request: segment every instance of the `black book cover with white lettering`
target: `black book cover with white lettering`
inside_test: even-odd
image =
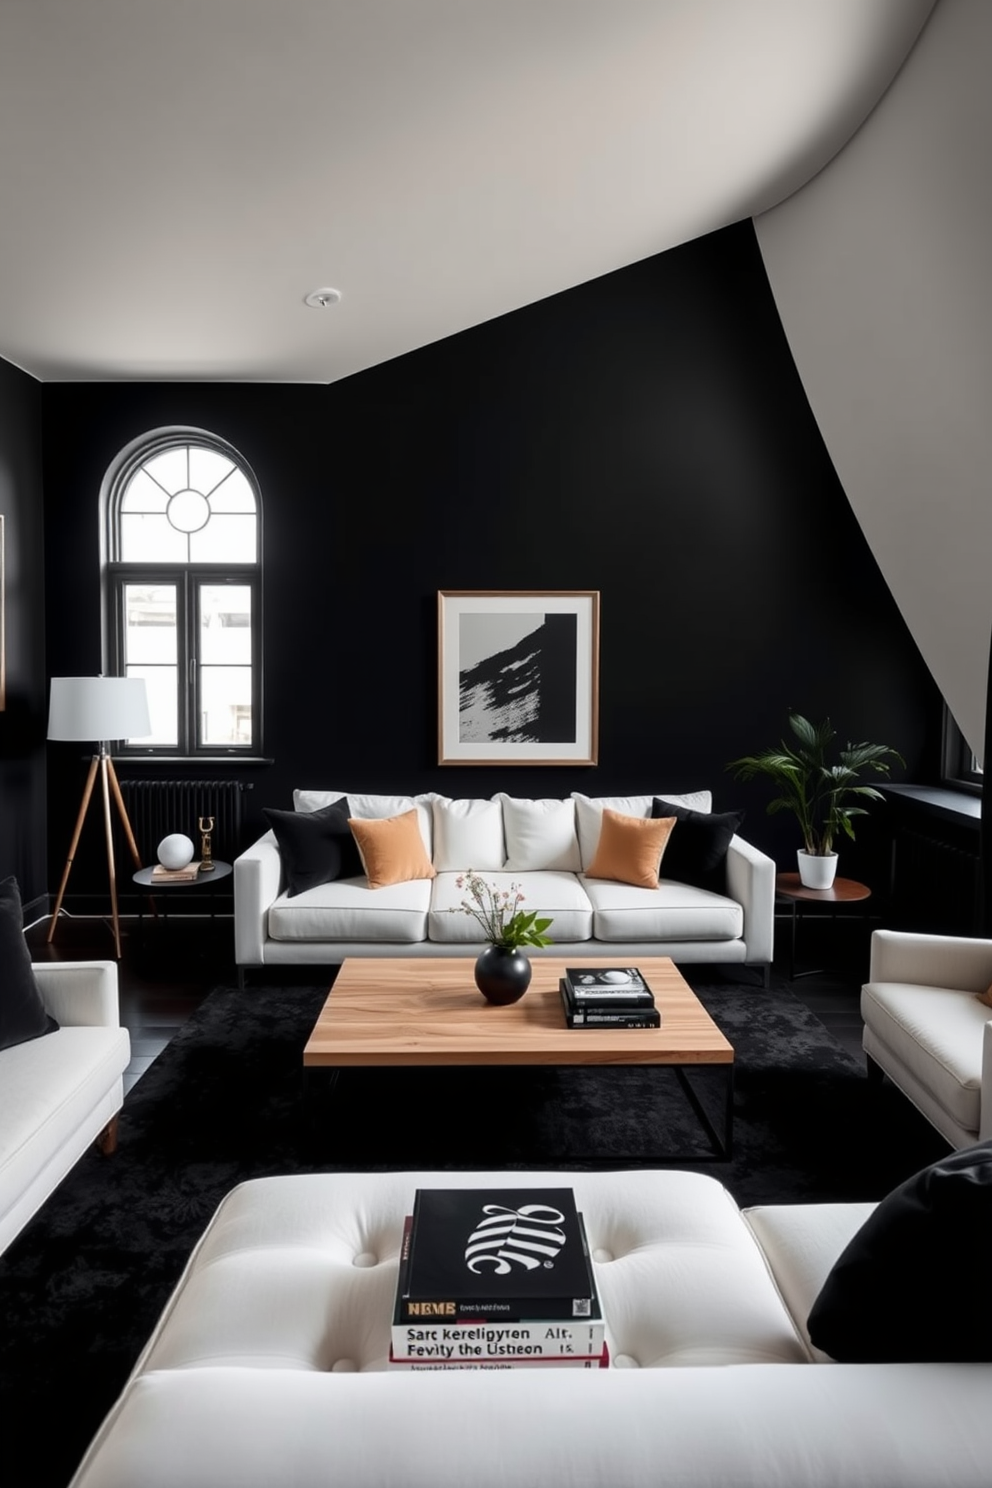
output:
[[[571,1189],[417,1189],[404,1291],[397,1301],[397,1321],[479,1318],[511,1320],[599,1317],[591,1265]]]
[[[653,1004],[640,1007],[633,1006],[605,1007],[598,1005],[577,1005],[572,997],[566,980],[562,977],[559,981],[559,989],[567,1026],[574,1029],[624,1030],[629,1029],[660,1028],[661,1024],[661,1012]]]

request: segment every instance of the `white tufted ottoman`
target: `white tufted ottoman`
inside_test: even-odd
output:
[[[73,1488],[393,1488],[531,1488],[553,1484],[609,1488],[710,1485],[898,1485],[979,1484],[992,1448],[991,1366],[868,1366],[818,1365],[801,1324],[831,1263],[873,1207],[869,1204],[770,1207],[743,1214],[716,1179],[685,1171],[614,1172],[406,1172],[275,1177],[245,1183],[222,1201],[127,1384],[73,1480]],[[510,1187],[573,1186],[595,1261],[613,1369],[391,1372],[386,1365],[402,1223],[418,1187]],[[953,1449],[927,1434],[945,1398],[953,1403]],[[980,1452],[968,1431],[971,1419],[981,1423]],[[940,1370],[960,1373],[937,1389]]]

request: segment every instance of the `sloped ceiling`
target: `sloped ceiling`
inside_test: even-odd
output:
[[[933,0],[84,0],[6,0],[0,8],[0,355],[44,381],[137,378],[329,382],[774,206],[817,173],[859,128],[899,70],[932,9]],[[339,288],[341,303],[321,310],[304,304],[308,291]]]

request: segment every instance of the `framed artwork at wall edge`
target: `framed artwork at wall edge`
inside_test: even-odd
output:
[[[554,591],[445,591],[438,592],[438,764],[595,765],[598,761],[599,652],[599,591]]]

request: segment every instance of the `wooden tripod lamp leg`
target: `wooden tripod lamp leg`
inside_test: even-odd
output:
[[[47,943],[52,943],[64,895],[89,804],[92,794],[99,762],[99,756],[94,754],[89,768],[78,815],[59,889],[47,938]]]
[[[113,932],[117,959],[121,959],[122,951],[118,907],[116,875],[110,805],[110,791],[108,766],[110,762],[108,756],[102,754],[99,761],[102,785],[103,808],[111,903]]]

